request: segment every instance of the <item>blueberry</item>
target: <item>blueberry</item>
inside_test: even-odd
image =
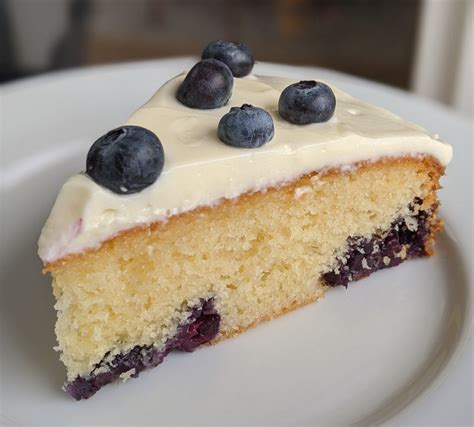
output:
[[[280,116],[284,119],[295,124],[305,124],[326,122],[331,118],[334,112],[336,104],[336,98],[331,88],[322,82],[310,81],[301,81],[285,88],[280,96],[278,106]]]
[[[202,59],[207,59],[212,58],[224,62],[231,70],[234,77],[242,77],[248,75],[251,71],[254,65],[254,61],[251,50],[241,43],[237,43],[226,41],[218,40],[212,42],[207,45],[202,54]]]
[[[199,62],[193,66],[178,89],[176,96],[181,103],[191,108],[204,109],[212,109],[224,106],[228,101],[232,93],[233,83],[233,78],[232,73],[227,65],[220,61],[213,59],[206,59]]]
[[[154,183],[161,173],[164,163],[164,153],[162,145],[157,136],[149,130],[138,126],[123,126],[110,131],[94,142],[89,151],[87,157],[86,173],[97,183],[119,194],[132,194],[140,191]]]
[[[232,107],[229,112],[222,117],[218,125],[218,136],[225,144],[237,147],[246,148],[254,148],[259,147],[271,140],[274,134],[274,127],[273,120],[270,114],[263,109],[244,104],[240,107]]]

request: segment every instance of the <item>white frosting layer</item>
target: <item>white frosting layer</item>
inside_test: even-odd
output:
[[[175,99],[175,93],[185,73],[167,82],[145,105],[132,115],[127,124],[141,125],[155,132],[162,142],[165,153],[165,166],[159,179],[151,186],[137,194],[118,195],[97,184],[84,174],[74,175],[64,184],[39,239],[39,254],[44,262],[52,262],[66,255],[96,246],[121,231],[155,221],[163,221],[170,216],[202,206],[214,204],[222,198],[234,198],[244,193],[261,190],[296,178],[308,172],[365,160],[373,161],[383,157],[426,154],[434,157],[445,166],[453,156],[450,146],[432,137],[424,130],[384,110],[357,100],[333,87],[337,102],[335,114],[328,123],[299,126],[291,124],[280,118],[277,107],[281,91],[294,81],[281,78],[252,76],[234,80],[233,94],[227,106],[213,110],[201,110],[186,108]],[[271,113],[275,126],[274,139],[262,147],[254,149],[235,148],[222,144],[217,137],[217,126],[220,118],[233,106],[238,106],[248,103],[265,109]]]

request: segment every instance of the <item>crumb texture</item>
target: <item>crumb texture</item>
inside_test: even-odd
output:
[[[66,258],[47,266],[53,277],[53,286],[58,314],[56,329],[62,360],[67,368],[69,382],[79,376],[87,377],[108,354],[110,362],[117,356],[126,354],[137,346],[163,348],[171,337],[176,336],[189,317],[188,307],[196,307],[203,301],[212,300],[220,319],[219,330],[216,340],[235,334],[265,319],[269,319],[289,309],[320,298],[327,288],[327,281],[321,279],[322,275],[337,269],[353,242],[347,238],[368,239],[389,229],[395,221],[403,221],[405,225],[417,223],[412,202],[418,199],[417,210],[429,213],[426,224],[438,225],[436,193],[442,169],[437,161],[428,157],[407,157],[362,164],[350,169],[333,169],[306,175],[291,183],[259,193],[247,194],[233,200],[225,200],[215,207],[201,209],[170,218],[168,222],[126,232],[105,243],[97,250]],[[427,254],[433,237],[431,231],[424,243]]]

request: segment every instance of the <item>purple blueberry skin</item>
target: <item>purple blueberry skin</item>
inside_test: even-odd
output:
[[[214,59],[206,59],[199,62],[193,66],[178,89],[176,97],[181,103],[190,108],[203,109],[212,109],[221,107],[226,105],[232,93],[233,85],[233,78],[232,73],[228,66],[222,62]]]
[[[147,129],[137,126],[123,126],[110,131],[94,142],[87,155],[86,172],[96,183],[118,194],[131,194],[136,193],[153,184],[161,174],[164,163],[164,152],[161,142],[155,134]]]
[[[335,110],[336,102],[335,96],[331,88],[324,83],[313,81],[301,81],[291,85],[284,89],[280,96],[278,106],[280,116],[285,120],[291,123],[301,125],[313,123],[320,123],[328,121],[332,116]]]
[[[274,124],[271,115],[263,109],[252,106],[248,104],[245,104],[240,107],[232,107],[229,112],[222,117],[218,125],[218,136],[221,141],[228,145],[243,148],[256,148],[261,146],[270,141],[274,135]]]
[[[241,43],[230,42],[228,41],[218,40],[212,42],[207,45],[202,54],[202,59],[208,59],[212,58],[224,62],[231,70],[234,77],[243,77],[250,74],[254,65],[254,61],[252,53],[248,47]]]

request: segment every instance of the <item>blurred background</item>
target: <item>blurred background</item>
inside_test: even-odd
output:
[[[474,13],[473,0],[0,0],[0,83],[51,71],[83,66],[184,55],[199,55],[209,41],[219,39],[242,41],[252,48],[256,60],[326,67],[413,91],[451,106],[460,112],[473,117],[473,31]]]

